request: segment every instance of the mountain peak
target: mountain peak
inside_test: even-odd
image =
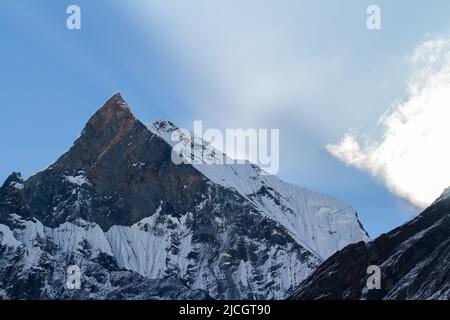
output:
[[[86,169],[86,166],[94,164],[98,161],[117,143],[121,141],[134,129],[143,125],[135,118],[127,104],[120,93],[116,93],[103,104],[88,121],[72,148],[61,157],[57,162],[52,165],[52,168],[60,167],[65,170],[72,169],[77,170]]]
[[[23,183],[23,179],[21,173],[19,172],[13,172],[13,173],[9,175],[9,176],[5,181],[3,185],[3,187],[18,186],[19,186]]]
[[[131,112],[130,108],[120,93],[115,93],[112,97],[107,100],[104,104],[89,120],[81,135],[84,136],[92,136],[97,137],[101,135],[110,140],[119,134],[124,133],[134,126],[138,121]]]
[[[131,112],[128,106],[128,105],[119,92],[117,92],[106,101],[103,105],[97,112],[104,113],[115,113],[119,112],[132,114],[131,113]]]
[[[450,198],[450,187],[447,187],[442,193],[439,197],[440,198],[436,199],[434,203],[441,201],[446,200]]]
[[[125,100],[123,98],[120,92],[117,92],[111,96],[105,103],[105,105],[110,104],[122,104],[122,107],[128,108],[128,107]]]

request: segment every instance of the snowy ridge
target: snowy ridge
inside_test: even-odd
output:
[[[333,197],[315,192],[289,184],[272,175],[264,175],[261,168],[251,163],[241,164],[197,164],[192,165],[213,182],[227,188],[234,189],[258,207],[268,217],[278,222],[285,227],[297,242],[308,249],[317,256],[323,260],[349,244],[360,241],[369,241],[369,237],[359,222],[355,210]],[[173,142],[171,138],[172,132],[178,129],[171,121],[162,120],[148,125],[149,130],[173,147],[178,142]],[[226,157],[222,152],[216,151],[215,157]],[[205,150],[205,145],[201,146],[197,145],[193,147]],[[186,138],[194,141],[193,136]],[[195,159],[200,163],[201,159]]]

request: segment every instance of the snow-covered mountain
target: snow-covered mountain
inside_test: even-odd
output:
[[[278,222],[285,228],[296,241],[320,258],[325,259],[335,252],[349,244],[363,240],[368,241],[368,235],[358,220],[356,212],[348,205],[330,196],[312,191],[284,182],[274,175],[262,174],[262,169],[254,164],[250,163],[242,164],[228,164],[227,160],[215,165],[203,163],[197,164],[193,160],[193,166],[213,182],[222,186],[236,191],[254,205],[269,218]],[[173,147],[179,142],[174,142],[171,138],[172,133],[179,128],[169,121],[161,120],[147,126],[150,130]],[[214,150],[215,158],[226,157],[218,150]],[[192,136],[187,138],[190,142],[195,143],[196,139]],[[200,147],[205,150],[205,145]],[[192,155],[186,154],[187,158]]]
[[[369,240],[353,209],[334,198],[288,184],[273,176],[261,175],[261,169],[252,164],[235,165],[175,164],[171,161],[172,142],[169,135],[177,128],[168,121],[159,121],[146,126],[136,119],[120,95],[116,94],[91,118],[71,149],[48,168],[25,181],[16,173],[12,174],[0,189],[0,297],[17,298],[147,299],[178,298],[202,299],[210,297],[218,299],[251,299],[284,298],[326,258],[350,243]],[[66,270],[69,265],[78,265],[82,272],[81,290],[71,290],[65,286]]]

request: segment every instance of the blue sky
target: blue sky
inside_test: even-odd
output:
[[[68,149],[88,119],[105,100],[115,92],[121,92],[138,118],[145,123],[165,117],[182,127],[192,128],[194,120],[203,120],[204,126],[218,128],[280,128],[281,156],[280,175],[284,180],[343,199],[357,210],[362,221],[371,236],[376,236],[406,221],[420,211],[409,198],[403,196],[382,177],[376,177],[363,166],[348,166],[327,151],[326,145],[338,143],[348,131],[375,139],[383,134],[377,125],[378,118],[399,101],[407,98],[408,84],[415,70],[408,59],[427,38],[448,35],[450,4],[446,1],[335,1],[331,0],[237,1],[137,1],[99,0],[57,1],[5,0],[0,2],[0,88],[2,95],[0,126],[0,180],[4,179],[13,171],[20,171],[27,177],[47,166]],[[371,3],[381,7],[382,30],[372,32],[366,28],[366,9]],[[80,5],[82,14],[82,30],[66,29],[66,7],[71,4]]]

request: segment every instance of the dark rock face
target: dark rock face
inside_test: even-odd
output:
[[[290,234],[277,222],[266,217],[254,204],[237,192],[213,183],[191,165],[175,165],[171,160],[171,147],[134,117],[122,97],[118,94],[112,97],[89,121],[75,144],[50,167],[25,181],[16,173],[12,174],[0,189],[0,299],[55,299],[62,298],[85,299],[203,299],[212,297],[218,299],[240,299],[283,298],[322,261],[294,240]],[[82,289],[73,291],[65,287],[66,271],[69,265],[79,266],[82,272]]]
[[[327,260],[310,276],[303,282],[291,297],[293,299],[450,299],[450,198],[441,197],[415,219],[368,243],[359,243],[351,245],[338,252]],[[379,265],[381,272],[381,289],[367,289],[366,282],[369,276],[366,272],[369,265]]]
[[[158,137],[153,135],[141,122],[134,118],[124,100],[117,94],[107,101],[105,105],[89,120],[80,137],[74,144],[72,148],[46,170],[35,175],[25,183],[24,196],[28,202],[27,215],[39,218],[45,225],[56,226],[66,221],[82,218],[87,221],[93,221],[100,225],[105,231],[113,225],[130,225],[154,213],[163,201],[163,211],[170,211],[172,215],[179,215],[185,212],[185,208],[193,206],[199,199],[198,195],[206,191],[206,185],[202,176],[190,166],[183,165],[175,166],[170,159],[171,148]],[[73,191],[74,179],[77,186],[76,194]],[[183,177],[184,185],[180,183],[180,177]],[[185,184],[189,187],[183,189]]]

